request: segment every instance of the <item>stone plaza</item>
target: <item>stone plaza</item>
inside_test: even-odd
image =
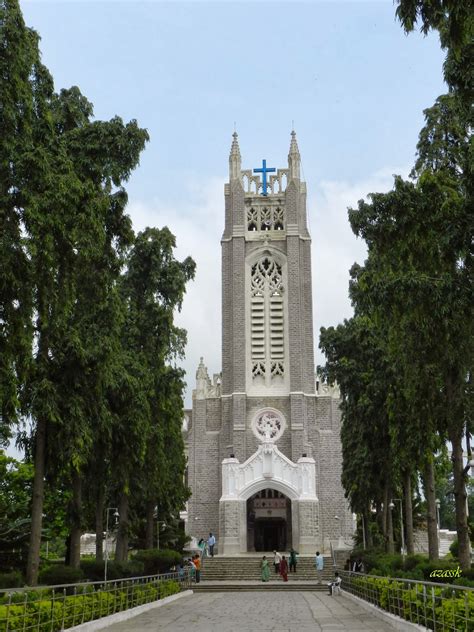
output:
[[[126,621],[109,626],[105,629],[110,632],[153,632],[168,630],[174,632],[250,632],[263,631],[286,632],[390,632],[396,629],[344,595],[334,597],[321,593],[300,591],[296,592],[266,591],[265,593],[253,592],[201,593],[182,598],[173,603],[152,609],[145,613]]]

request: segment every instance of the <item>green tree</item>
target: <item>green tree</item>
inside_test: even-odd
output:
[[[20,412],[19,391],[27,369],[32,341],[31,315],[32,303],[29,282],[30,273],[27,256],[22,241],[22,222],[18,207],[21,203],[20,187],[25,176],[22,160],[25,151],[31,150],[33,139],[32,129],[35,109],[38,105],[44,69],[41,67],[37,47],[37,37],[34,32],[25,28],[17,0],[1,0],[0,5],[0,110],[0,226],[0,251],[1,255],[0,274],[0,444],[4,444],[11,435],[11,427],[18,419]]]
[[[127,310],[123,331],[125,370],[136,383],[135,397],[139,398],[139,408],[130,409],[126,406],[117,411],[113,435],[115,444],[114,459],[118,466],[113,465],[114,477],[118,485],[120,518],[115,559],[122,560],[127,558],[129,527],[129,501],[132,488],[146,490],[145,498],[148,533],[153,530],[153,510],[162,498],[174,499],[177,489],[180,500],[184,495],[182,479],[185,467],[181,434],[182,412],[182,373],[167,367],[167,362],[182,354],[186,339],[185,332],[174,325],[174,311],[181,308],[187,282],[194,277],[195,264],[189,256],[182,263],[174,257],[175,239],[167,227],[162,229],[150,228],[138,234],[127,262],[127,269],[123,276],[122,291]],[[121,397],[121,393],[115,392],[115,397]]]
[[[396,14],[406,32],[412,32],[418,24],[425,35],[431,30],[438,30],[441,46],[446,52],[446,57],[444,65],[444,76],[451,92],[456,93],[467,117],[472,121],[472,104],[474,93],[472,66],[474,58],[474,14],[472,0],[398,0]]]
[[[386,194],[372,194],[370,203],[360,202],[358,211],[350,211],[350,221],[355,234],[364,238],[369,246],[369,260],[376,260],[377,274],[367,268],[363,281],[370,297],[388,323],[390,357],[407,387],[405,391],[412,415],[411,432],[415,438],[423,436],[427,447],[433,449],[433,439],[438,431],[441,437],[447,436],[452,444],[457,520],[461,562],[464,568],[469,564],[467,523],[465,510],[466,496],[462,454],[462,439],[466,425],[466,377],[472,369],[470,365],[473,350],[472,261],[470,253],[470,229],[466,216],[465,199],[453,177],[444,171],[434,174],[426,170],[415,184],[396,178],[394,190]]]
[[[114,289],[120,269],[120,257],[117,253],[131,238],[130,220],[124,214],[126,195],[122,185],[138,162],[138,157],[148,137],[133,121],[126,125],[117,117],[108,122],[92,121],[92,105],[74,88],[55,94],[51,76],[39,60],[38,36],[25,26],[17,3],[12,0],[0,4],[4,69],[0,82],[6,108],[2,108],[2,127],[9,138],[2,146],[2,207],[8,229],[4,242],[6,246],[1,302],[6,325],[1,331],[2,357],[2,422],[10,424],[21,413],[31,416],[34,424],[31,440],[35,470],[33,490],[31,535],[27,575],[28,582],[34,584],[37,578],[45,480],[48,471],[68,467],[73,487],[72,512],[73,563],[78,564],[78,546],[81,528],[81,474],[93,445],[94,421],[105,418],[105,401],[103,385],[111,353],[113,332],[121,329],[117,321],[118,292]]]
[[[386,547],[393,552],[393,527],[388,506],[393,493],[394,473],[386,400],[392,373],[383,353],[383,342],[378,329],[368,314],[363,313],[356,301],[354,281],[351,285],[351,294],[356,313],[354,317],[335,328],[321,329],[320,347],[328,360],[321,374],[331,382],[337,381],[341,390],[342,427],[341,434],[343,461],[342,481],[354,512],[362,513],[368,545],[372,544],[372,533],[370,527],[372,506],[377,508]],[[352,271],[353,279],[359,274],[359,268],[355,265]]]

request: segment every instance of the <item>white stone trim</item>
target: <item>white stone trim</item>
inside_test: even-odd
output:
[[[286,495],[292,500],[308,500],[317,501],[316,490],[316,467],[315,460],[311,457],[301,457],[296,464],[280,452],[274,443],[267,442],[260,445],[255,453],[242,464],[234,457],[224,459],[222,463],[222,494],[221,501],[246,500],[259,491],[266,488],[274,488]]]

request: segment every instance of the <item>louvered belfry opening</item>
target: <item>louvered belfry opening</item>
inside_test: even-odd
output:
[[[283,378],[284,374],[284,303],[282,269],[280,264],[275,261],[270,255],[264,255],[251,268],[251,347],[252,375],[253,379],[259,379],[269,386],[274,379]]]

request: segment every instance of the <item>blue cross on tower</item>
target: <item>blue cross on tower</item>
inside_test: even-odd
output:
[[[255,173],[262,173],[262,186],[263,184],[262,191],[262,195],[266,196],[267,194],[267,173],[271,173],[276,171],[276,169],[274,168],[267,168],[266,165],[266,161],[264,158],[262,161],[262,168],[257,168],[253,169],[254,174]]]

